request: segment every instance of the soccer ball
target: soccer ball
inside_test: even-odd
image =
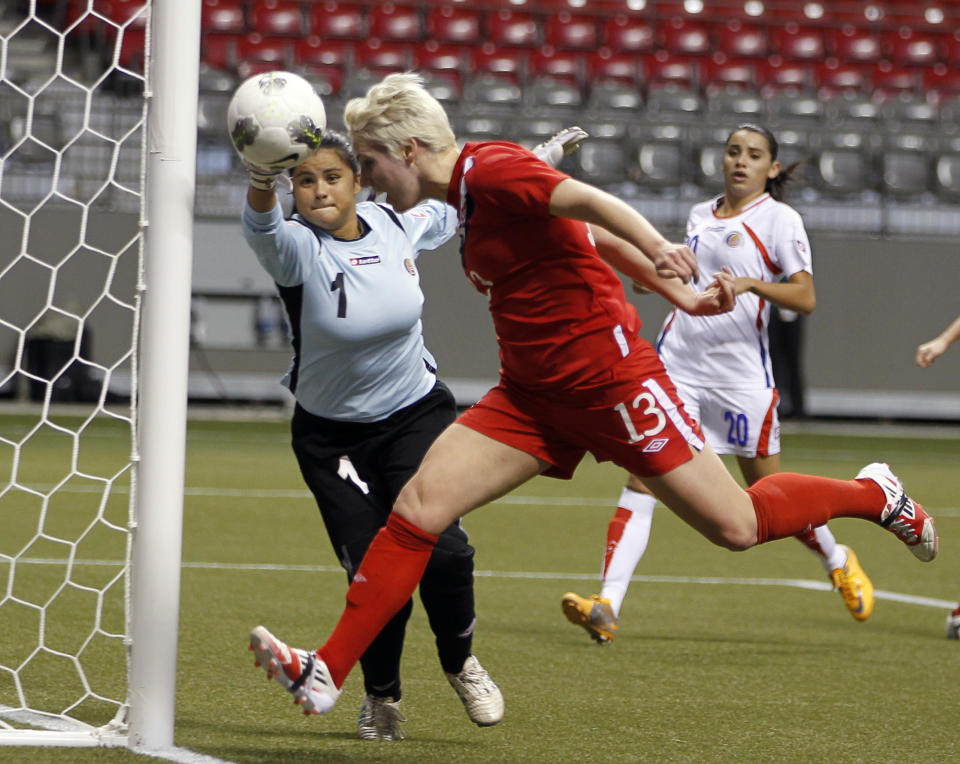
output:
[[[234,147],[245,161],[260,168],[278,172],[302,163],[318,149],[327,122],[322,100],[307,80],[296,74],[284,71],[270,71],[250,77],[239,86],[232,97],[227,110],[227,129]]]

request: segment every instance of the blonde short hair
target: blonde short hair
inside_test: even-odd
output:
[[[417,74],[409,72],[389,74],[380,82],[370,87],[365,96],[352,99],[345,106],[344,121],[352,141],[361,140],[383,146],[387,153],[397,159],[402,159],[402,144],[413,137],[429,151],[440,152],[456,146],[456,139],[446,113],[441,105],[423,86],[423,79]]]

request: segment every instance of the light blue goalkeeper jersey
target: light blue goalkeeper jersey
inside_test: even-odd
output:
[[[291,326],[294,360],[283,381],[303,408],[315,415],[331,419],[360,422],[378,421],[420,399],[434,387],[436,364],[423,342],[421,316],[424,299],[415,262],[420,251],[438,248],[456,233],[456,211],[441,202],[428,201],[402,214],[370,201],[357,204],[357,213],[366,225],[366,233],[357,240],[341,240],[311,225],[296,214],[284,221],[279,204],[267,213],[257,213],[246,203],[242,215],[244,237],[276,284]]]

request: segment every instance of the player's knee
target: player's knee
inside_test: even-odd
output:
[[[435,534],[441,533],[447,525],[442,519],[439,513],[433,510],[425,500],[423,488],[420,482],[415,475],[403,488],[394,503],[393,512],[422,530]]]
[[[733,551],[744,551],[752,547],[756,544],[756,529],[751,527],[747,524],[730,523],[720,528],[717,534],[716,538],[712,539],[716,544],[726,549]]]

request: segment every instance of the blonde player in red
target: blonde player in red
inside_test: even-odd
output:
[[[960,340],[960,317],[959,316],[936,337],[918,346],[916,353],[916,364],[922,368],[929,368],[937,358],[947,351],[951,345]],[[949,639],[960,639],[960,603],[957,608],[946,616],[946,634]]]
[[[660,277],[676,283],[677,302],[696,313],[711,314],[731,308],[734,285],[729,274],[717,274],[709,291],[695,292],[682,284],[700,276],[690,248],[668,242],[632,206],[553,169],[519,145],[503,142],[457,144],[442,106],[426,91],[417,74],[392,74],[346,105],[345,121],[360,160],[363,183],[382,193],[398,212],[429,198],[446,201],[459,211],[462,267],[474,286],[488,298],[501,352],[501,382],[440,435],[398,497],[388,521],[371,544],[349,588],[345,610],[331,636],[317,651],[294,648],[256,628],[250,642],[258,663],[293,695],[306,713],[325,713],[333,709],[345,678],[372,639],[415,590],[440,531],[459,518],[540,474],[569,479],[587,450],[640,476],[665,504],[710,540],[733,551],[799,533],[837,516],[862,518],[888,528],[922,561],[936,557],[938,542],[932,518],[910,498],[886,465],[869,465],[852,481],[783,473],[762,479],[745,491],[736,483],[687,414],[654,348],[636,335],[640,324],[611,265],[645,284]]]
[[[737,304],[734,310],[718,317],[695,317],[674,311],[666,320],[657,342],[658,352],[683,401],[686,411],[699,423],[713,451],[735,456],[747,485],[780,471],[780,427],[777,411],[778,397],[770,361],[768,331],[771,305],[809,315],[816,303],[809,241],[799,214],[782,201],[784,188],[794,167],[780,168],[776,136],[760,125],[740,125],[728,137],[722,163],[725,183],[724,194],[694,206],[687,221],[686,242],[695,253],[700,266],[708,271],[728,267],[736,278]],[[569,591],[562,599],[563,612],[572,623],[582,626],[596,642],[607,643],[615,639],[620,611],[633,573],[647,547],[656,499],[636,475],[630,475],[608,527],[600,594],[586,598]],[[874,606],[873,587],[852,549],[837,542],[825,524],[796,535],[817,556],[852,616],[860,622],[870,617]]]

